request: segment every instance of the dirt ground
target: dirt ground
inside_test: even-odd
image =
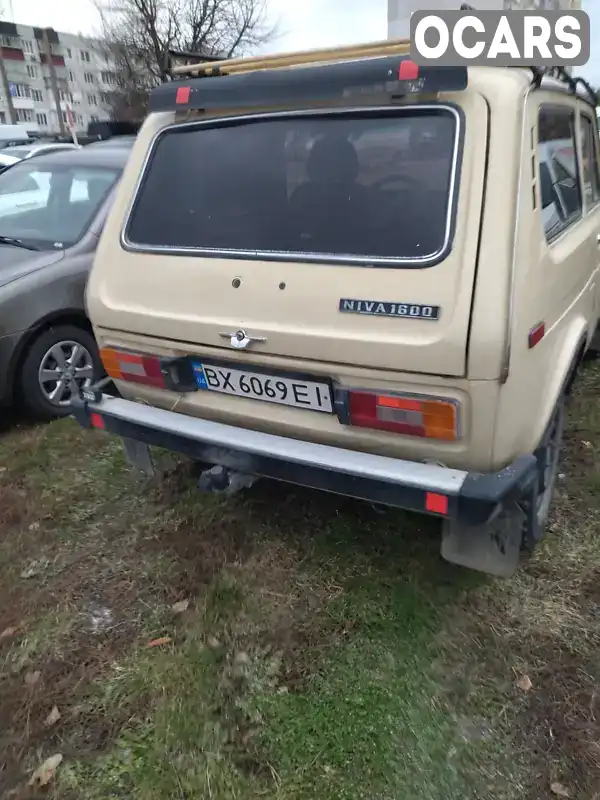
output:
[[[472,798],[600,798],[600,367],[587,364],[571,405],[566,447],[550,531],[534,556],[511,581],[496,580],[450,566],[439,558],[439,530],[433,520],[395,512],[382,512],[354,501],[266,482],[228,500],[197,493],[193,469],[186,462],[172,466],[164,478],[150,483],[129,473],[119,442],[102,433],[82,431],[72,419],[37,427],[11,419],[0,434],[0,798],[47,797],[69,800],[200,798],[388,798],[396,800]]]

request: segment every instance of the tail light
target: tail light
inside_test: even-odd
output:
[[[106,348],[100,351],[102,361],[107,374],[113,379],[129,381],[161,388],[166,388],[165,378],[161,366],[160,357],[138,354]]]
[[[355,426],[389,431],[412,436],[442,440],[453,441],[458,438],[458,405],[455,401],[426,396],[421,397],[397,395],[387,395],[371,392],[349,390],[348,397],[349,424]]]

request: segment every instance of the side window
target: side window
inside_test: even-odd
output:
[[[542,215],[544,230],[547,240],[551,239],[579,218],[582,212],[582,197],[577,164],[575,129],[575,111],[565,106],[542,106],[539,113],[538,128],[538,153],[540,169],[540,180]]]
[[[588,206],[594,205],[600,201],[600,177],[596,144],[596,140],[595,127],[591,119],[586,115],[582,115],[580,119],[581,121],[581,140],[582,162],[583,186],[584,195]]]

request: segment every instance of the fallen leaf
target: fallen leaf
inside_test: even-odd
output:
[[[207,640],[208,647],[212,649],[217,649],[220,647],[220,643],[218,639],[214,636],[210,636]]]
[[[19,629],[16,627],[7,627],[7,628],[3,630],[0,634],[0,640],[14,636],[18,631]]]
[[[560,797],[568,798],[572,797],[570,792],[569,789],[562,784],[558,782],[553,782],[550,787],[552,793]]]
[[[583,441],[581,442],[584,447],[589,449],[590,447],[591,449],[592,445],[590,441]]]
[[[46,718],[44,724],[49,727],[55,724],[61,717],[60,711],[57,706],[54,706]]]
[[[49,559],[44,557],[30,562],[29,566],[20,573],[21,578],[28,579],[34,577],[39,574],[43,571],[48,567],[50,563]]]
[[[148,643],[147,648],[151,648],[168,644],[171,640],[170,637],[162,637],[153,640]]]
[[[52,780],[57,769],[63,759],[62,754],[55,754],[44,761],[34,772],[29,782],[30,786],[36,785],[43,786],[47,785]]]
[[[523,675],[518,678],[516,684],[522,691],[527,692],[531,690],[533,685],[528,675]]]
[[[32,687],[36,685],[39,681],[41,677],[41,671],[37,670],[31,672],[27,672],[24,679],[27,686]]]
[[[173,604],[171,608],[173,612],[179,614],[184,612],[188,609],[189,605],[189,599],[184,599]]]

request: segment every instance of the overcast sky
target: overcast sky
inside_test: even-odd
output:
[[[292,50],[381,39],[385,39],[387,34],[387,0],[269,0],[270,12],[274,22],[279,22],[281,36],[268,47],[270,51]],[[56,30],[91,35],[98,31],[98,19],[92,0],[0,0],[5,9],[5,16],[23,24],[54,27]],[[600,0],[583,0],[582,8],[591,16],[592,34],[592,55],[588,66],[576,71],[600,86]]]

